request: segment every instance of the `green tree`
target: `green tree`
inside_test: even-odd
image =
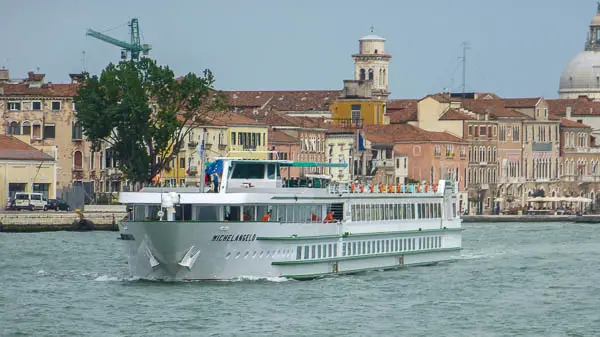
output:
[[[208,122],[209,111],[221,111],[227,107],[225,97],[222,93],[213,91],[214,78],[210,70],[205,70],[201,77],[191,73],[176,79],[173,72],[168,66],[160,66],[153,60],[144,57],[141,61],[123,61],[118,64],[109,64],[102,72],[100,76],[86,76],[74,99],[76,106],[76,117],[80,124],[86,137],[97,148],[102,144],[113,149],[119,168],[132,182],[146,183],[167,167],[172,158],[178,154],[194,125]]]

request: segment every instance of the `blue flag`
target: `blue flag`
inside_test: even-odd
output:
[[[361,132],[359,130],[358,132],[358,151],[364,151],[366,150],[365,146],[364,139]]]

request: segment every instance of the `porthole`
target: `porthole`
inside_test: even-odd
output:
[[[256,250],[255,252],[254,250],[252,256],[253,259],[256,258],[257,254]]]
[[[240,257],[241,253],[242,252],[237,252],[235,258],[236,259],[238,259]]]
[[[246,251],[244,255],[244,259],[247,259],[249,255],[249,251]]]
[[[229,252],[225,255],[225,259],[229,259],[231,255],[231,252]]]

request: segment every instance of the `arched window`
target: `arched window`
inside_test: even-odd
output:
[[[485,160],[485,149],[482,145],[480,148],[480,153],[479,158],[480,156],[479,160],[482,162],[486,161]]]
[[[80,151],[75,151],[73,155],[73,167],[76,169],[82,169],[83,167],[83,159],[82,152]]]
[[[374,74],[373,69],[369,69],[368,74],[368,80],[373,80],[374,76]]]
[[[18,122],[14,121],[12,123],[11,121],[8,125],[7,135],[19,135],[20,133],[20,126]]]
[[[492,162],[493,160],[492,154],[492,150],[491,147],[488,146],[488,153],[487,162]]]
[[[386,69],[383,69],[383,75],[381,81],[382,81],[382,85],[385,85],[383,86],[387,85],[386,80]]]
[[[359,72],[359,79],[361,80],[365,80],[366,76],[365,69],[361,68]]]
[[[22,134],[25,135],[30,135],[31,133],[31,123],[28,121],[24,121],[22,124]]]

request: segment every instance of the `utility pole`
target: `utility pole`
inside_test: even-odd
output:
[[[465,41],[463,43],[462,41],[463,53],[461,58],[462,60],[462,97],[465,98],[466,86],[466,75],[467,55],[467,51],[469,48],[469,43]]]

